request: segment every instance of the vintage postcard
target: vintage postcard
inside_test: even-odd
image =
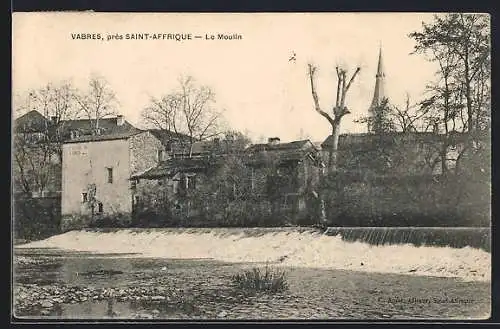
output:
[[[86,320],[325,320],[489,319],[491,310],[491,167],[491,76],[490,16],[476,13],[169,13],[17,12],[13,14],[12,166],[13,242],[12,314],[15,319]]]

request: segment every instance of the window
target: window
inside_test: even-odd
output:
[[[107,170],[107,179],[108,183],[113,183],[113,168],[106,168]]]
[[[196,187],[196,181],[195,176],[187,176],[185,177],[186,181],[186,190],[194,190]]]
[[[98,204],[98,213],[103,213],[103,205],[100,201]]]
[[[83,192],[82,195],[82,202],[87,202],[88,200],[88,194],[87,192]]]
[[[137,185],[137,181],[136,180],[132,180],[131,183],[131,189],[136,189]]]
[[[158,151],[157,149],[157,154],[158,162],[159,162],[163,161],[163,150],[159,149]]]

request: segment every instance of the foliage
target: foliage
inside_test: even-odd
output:
[[[429,60],[438,64],[438,70],[436,74],[436,81],[428,86],[429,96],[422,104],[422,110],[426,112],[428,116],[437,118],[442,131],[455,130],[469,131],[482,130],[488,127],[490,98],[490,63],[491,59],[490,30],[488,16],[483,14],[453,14],[436,15],[432,23],[423,23],[421,31],[414,32],[409,35],[415,42],[415,53],[424,54]]]
[[[369,133],[380,134],[386,133],[388,132],[392,132],[396,130],[396,125],[392,116],[394,111],[391,107],[387,98],[384,98],[381,103],[376,105],[373,109],[373,115],[368,117],[361,118],[355,122],[367,123]]]
[[[237,286],[239,288],[252,293],[264,292],[267,293],[277,293],[285,291],[288,289],[288,285],[287,281],[286,272],[282,270],[270,268],[267,264],[263,269],[255,267],[249,270],[246,270],[233,276],[233,281]]]
[[[45,139],[32,141],[30,133],[21,132],[14,135],[13,148],[14,165],[13,169],[14,173],[14,190],[22,192],[29,195],[34,192],[39,193],[44,192],[51,183],[58,184],[59,182],[54,179],[60,172],[61,169],[58,157],[51,142]]]
[[[490,219],[489,196],[489,185],[488,180],[474,181],[453,175],[440,176],[426,175],[402,176],[369,174],[365,172],[339,172],[336,176],[326,178],[323,188],[323,192],[325,196],[329,226],[488,226]]]
[[[18,239],[39,240],[60,232],[59,226],[60,220],[60,198],[36,198],[26,197],[22,195],[16,195],[13,201],[14,213],[14,225],[13,229],[15,238]]]
[[[115,214],[97,215],[92,216],[87,226],[93,228],[110,228],[108,227],[117,228],[121,228],[130,227],[131,223],[130,216],[126,214],[116,213]]]

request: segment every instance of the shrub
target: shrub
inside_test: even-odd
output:
[[[265,269],[257,268],[253,268],[249,270],[245,270],[243,273],[239,273],[233,276],[233,281],[239,288],[252,293],[261,292],[272,293],[276,293],[284,291],[288,289],[288,285],[285,271],[273,269],[266,265]]]

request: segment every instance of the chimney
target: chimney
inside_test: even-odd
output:
[[[439,124],[436,122],[434,122],[433,125],[433,133],[435,134],[439,134]]]
[[[270,137],[272,138],[268,138],[268,144],[274,146],[274,145],[278,145],[280,142],[280,138],[278,137]]]
[[[215,152],[219,152],[222,151],[222,144],[220,138],[214,138],[213,141],[213,149]]]
[[[123,115],[117,115],[116,120],[117,118],[117,126],[121,126],[123,125],[125,120],[124,119]]]

